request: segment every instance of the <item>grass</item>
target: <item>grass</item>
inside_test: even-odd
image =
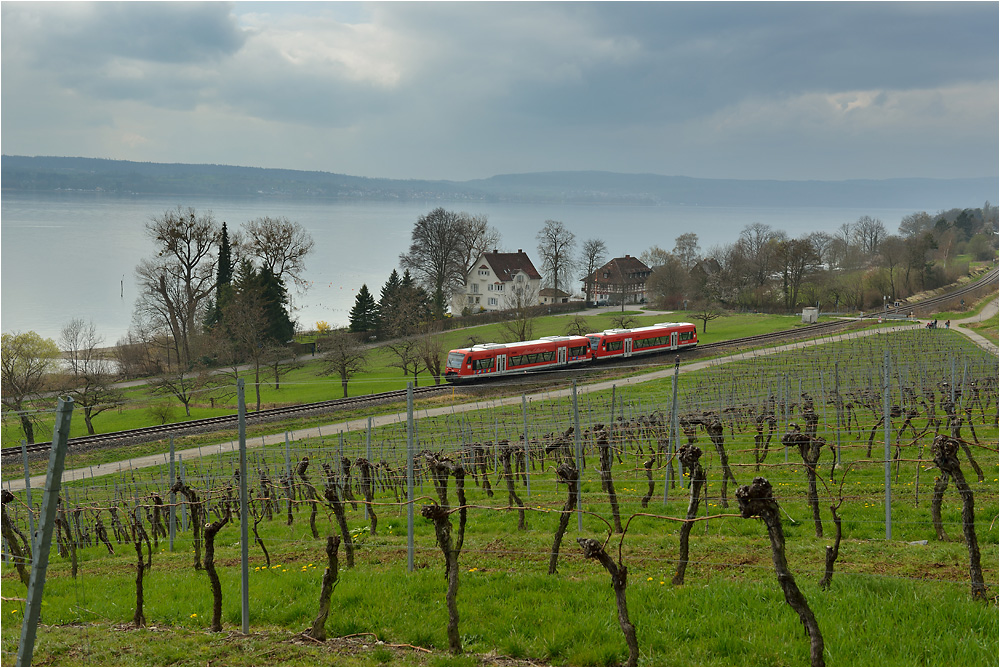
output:
[[[236,398],[210,400],[209,393],[200,393],[192,403],[190,418],[176,399],[153,395],[146,386],[126,389],[124,405],[104,412],[94,418],[95,428],[99,434],[120,431],[157,424],[148,411],[153,405],[169,401],[173,407],[170,423],[233,414],[237,411]],[[318,357],[282,376],[279,389],[266,382],[261,385],[262,407],[266,408],[324,401],[343,397],[340,378],[320,375],[322,360]],[[712,321],[707,334],[699,333],[700,340],[706,343],[792,328],[801,323],[797,317],[753,314],[731,316]],[[389,366],[394,358],[385,347],[377,347],[372,350],[368,371],[351,378],[348,387],[349,396],[359,396],[406,388],[413,375],[404,377],[399,369]],[[478,327],[444,332],[441,336],[443,351],[468,345],[472,336],[478,341],[501,341],[505,339],[499,324],[491,324]],[[564,334],[570,321],[567,316],[544,316],[535,321],[534,337]],[[23,437],[20,422],[5,411],[0,436],[4,447],[17,446]],[[690,319],[690,314],[679,312],[670,316],[653,316],[633,312],[638,327],[670,319]],[[47,410],[35,430],[37,441],[50,439],[54,423]],[[586,318],[589,327],[595,332],[612,326],[612,315],[603,314]],[[71,423],[70,438],[87,434],[83,418],[78,416]],[[249,381],[246,399],[248,407],[253,410],[256,400],[252,387],[252,374],[243,374]],[[417,377],[421,385],[434,384],[431,376],[426,371]]]
[[[182,535],[173,554],[161,543],[146,581],[146,619],[156,630],[123,630],[134,606],[134,549],[116,545],[117,556],[95,546],[81,551],[80,576],[70,578],[68,559],[53,555],[35,662],[57,665],[190,665],[207,662],[248,665],[466,665],[505,656],[515,663],[543,662],[555,665],[610,665],[626,658],[608,575],[595,563],[582,560],[575,536],[606,537],[610,508],[597,476],[595,454],[590,444],[585,472],[583,532],[572,517],[555,576],[545,575],[552,536],[566,492],[554,483],[551,459],[531,476],[531,497],[517,485],[529,508],[526,531],[518,531],[501,482],[492,474],[495,497],[469,479],[470,519],[461,561],[459,601],[465,658],[446,654],[443,562],[429,522],[415,521],[416,571],[406,573],[406,513],[387,488],[378,493],[379,536],[361,533],[356,568],[341,571],[327,633],[343,638],[322,645],[294,639],[314,616],[324,561],[323,541],[313,539],[307,524],[308,505],[299,503],[291,527],[279,519],[260,524],[272,560],[268,570],[257,545],[251,547],[251,636],[239,635],[238,526],[230,523],[219,535],[217,555],[223,581],[225,633],[206,634],[211,599],[205,574],[193,571],[190,533]],[[893,479],[892,540],[885,540],[881,430],[871,460],[865,453],[873,412],[856,404],[860,427],[842,430],[844,465],[829,479],[831,449],[825,448],[819,465],[826,483],[820,487],[826,537],[816,538],[805,493],[805,470],[794,449],[787,458],[776,440],[761,472],[753,470],[753,423],[738,424],[734,413],[727,413],[726,447],[741,483],[758,474],[768,476],[784,511],[789,565],[825,633],[827,663],[834,665],[993,665],[999,653],[996,604],[969,600],[968,552],[961,540],[961,507],[953,486],[946,492],[943,516],[951,541],[939,542],[930,522],[929,498],[935,470],[928,460],[927,440],[904,444],[899,477]],[[629,441],[613,470],[624,519],[643,511],[663,517],[634,517],[625,536],[611,536],[607,549],[629,567],[628,601],[645,665],[802,665],[808,662],[808,644],[796,615],[785,605],[774,576],[769,545],[760,521],[738,519],[729,487],[730,508],[720,506],[721,470],[712,444],[698,432],[711,493],[699,512],[721,516],[694,526],[686,584],[673,587],[680,524],[688,503],[685,489],[671,489],[666,506],[662,501],[664,468],[655,469],[656,493],[645,511],[639,502],[647,487],[637,448],[653,445],[647,437]],[[835,370],[842,392],[858,403],[878,380],[877,370],[886,349],[891,354],[894,383],[919,388],[956,373],[956,384],[995,372],[995,361],[956,333],[937,330],[875,337],[738,362],[684,376],[680,388],[681,415],[757,402],[771,393],[779,402],[779,422],[798,419],[780,414],[780,398],[787,393],[811,392],[822,415],[821,432],[833,445],[832,411],[820,398],[831,391]],[[994,597],[999,577],[995,398],[986,421],[973,411],[985,481],[979,483],[963,458],[963,466],[976,497],[976,523],[986,580]],[[517,436],[524,425],[520,407],[491,406],[475,414],[418,420],[421,446],[457,453],[464,442]],[[66,485],[64,496],[72,504],[127,505],[163,487],[164,467]],[[625,418],[670,410],[670,380],[617,388],[615,412]],[[3,665],[13,662],[23,587],[5,564],[0,612]],[[233,474],[234,458],[228,455],[187,462],[187,479],[199,488],[220,491]],[[827,506],[841,496],[844,537],[831,591],[817,587],[832,527]],[[569,402],[552,400],[529,405],[529,434],[560,430],[571,421]],[[611,414],[610,392],[581,397],[581,426],[607,421]],[[340,457],[338,439],[296,442],[293,460],[307,453],[314,463]],[[378,456],[398,467],[403,430],[385,427],[374,436]],[[275,473],[284,469],[283,448],[259,448],[251,452],[252,466]],[[346,434],[345,455],[363,453],[363,434]],[[348,510],[352,530],[366,526],[361,509]],[[335,530],[331,515],[320,512],[320,535]],[[426,499],[433,489],[418,481],[416,497]]]

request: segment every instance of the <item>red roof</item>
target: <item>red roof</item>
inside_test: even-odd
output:
[[[541,279],[541,277],[526,254],[520,251],[516,253],[502,253],[496,252],[483,254],[483,258],[490,266],[499,279],[504,282],[513,280],[513,276],[519,271],[523,272],[531,279]]]
[[[653,271],[637,258],[627,255],[622,258],[615,258],[596,270],[593,274],[585,278],[584,282],[591,282],[596,285],[643,284]]]

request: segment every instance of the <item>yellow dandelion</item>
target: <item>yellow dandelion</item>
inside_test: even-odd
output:
[[[648,581],[652,581],[653,579],[652,577],[648,577],[647,580]]]
[[[197,613],[193,613],[189,616],[192,618],[194,618],[198,616]]]

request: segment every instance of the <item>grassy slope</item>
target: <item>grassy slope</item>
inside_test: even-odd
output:
[[[229,525],[220,533],[217,557],[223,574],[225,634],[205,634],[211,600],[205,575],[191,569],[190,536],[180,539],[174,555],[160,548],[146,582],[146,617],[155,630],[129,631],[117,627],[131,618],[134,602],[134,550],[123,544],[114,558],[101,548],[83,550],[80,577],[70,578],[68,560],[54,555],[36,661],[52,665],[287,664],[317,665],[380,664],[469,665],[480,657],[450,658],[446,653],[443,566],[429,523],[416,519],[417,571],[405,573],[405,511],[383,492],[378,536],[366,536],[361,510],[349,510],[350,525],[361,538],[356,569],[342,571],[327,629],[330,635],[374,634],[385,643],[430,648],[432,653],[377,644],[371,635],[326,644],[292,641],[314,616],[324,558],[321,545],[309,532],[306,507],[300,507],[291,527],[279,520],[260,525],[273,562],[268,570],[256,545],[251,550],[251,637],[239,637],[238,527]],[[804,471],[793,452],[786,464],[776,443],[764,471],[789,519],[784,520],[790,567],[823,629],[829,665],[992,665],[999,655],[996,604],[969,601],[967,550],[960,539],[960,504],[953,488],[945,496],[944,520],[952,542],[936,541],[928,503],[934,471],[925,457],[908,447],[895,489],[893,541],[884,540],[883,468],[865,456],[866,429],[844,437],[845,466],[821,490],[827,537],[815,538],[805,497]],[[622,541],[622,556],[629,569],[629,606],[646,665],[802,665],[808,662],[808,645],[795,614],[785,605],[774,576],[767,539],[759,521],[739,519],[718,504],[719,468],[708,439],[699,433],[712,495],[700,512],[727,515],[694,526],[686,585],[671,586],[680,524],[663,518],[635,517]],[[527,531],[519,532],[501,491],[491,499],[469,480],[470,522],[461,561],[460,628],[467,651],[568,665],[605,665],[622,662],[626,656],[607,575],[598,565],[579,558],[575,517],[562,546],[559,575],[544,575],[553,533],[565,492],[554,485],[550,471],[533,475]],[[987,476],[982,484],[967,470],[976,497],[977,525],[986,580],[994,597],[998,578],[997,463],[987,450],[976,449]],[[751,382],[742,365],[769,378],[814,364],[807,355],[790,367],[777,357],[685,376],[684,388],[696,399],[735,380]],[[844,479],[844,538],[831,591],[817,588],[832,527],[826,506]],[[640,511],[646,481],[631,457],[613,468],[625,518]],[[1,606],[3,665],[12,664],[22,603],[5,599]],[[751,430],[745,429],[726,443],[741,483],[753,475]],[[664,406],[670,395],[669,380],[618,393],[630,406]],[[687,503],[684,490],[674,489],[663,506],[660,469],[649,513],[683,517]],[[584,481],[585,509],[607,518],[610,512],[592,463]],[[839,351],[831,346],[811,354],[843,360],[841,370],[853,359],[880,358],[874,343],[864,342]],[[189,477],[222,480],[233,464],[231,456],[189,464]],[[518,424],[519,408],[509,414],[494,409],[467,418],[477,433],[490,432],[494,422]],[[100,480],[70,486],[67,494],[97,501],[114,489]],[[442,418],[418,423],[422,439],[446,439],[453,424]],[[3,566],[4,598],[23,597],[24,590],[9,566]],[[606,523],[587,514],[582,536],[605,537]],[[537,416],[565,414],[566,402],[531,406]],[[996,445],[996,424],[975,426],[981,442]],[[938,341],[954,341],[956,351],[967,345],[957,332],[937,332]],[[161,479],[163,471],[138,471],[134,485]],[[332,443],[296,446],[329,458]],[[611,397],[592,395],[585,402],[601,413]],[[320,513],[320,535],[335,527],[328,513]],[[824,451],[820,469],[829,471],[829,451]],[[608,548],[616,556],[620,537],[614,536]],[[908,364],[917,365],[925,355],[918,350]],[[281,451],[266,455],[280,465]],[[900,356],[916,346],[902,344]]]
[[[151,405],[168,401],[174,406],[172,422],[233,414],[236,410],[235,399],[216,400],[214,408],[207,395],[197,397],[192,406],[189,419],[177,399],[153,396],[145,387],[126,390],[126,406],[106,411],[95,417],[94,424],[99,433],[119,431],[156,424],[148,411]],[[279,391],[265,381],[261,388],[262,407],[268,407],[323,401],[342,397],[340,378],[320,375],[321,363],[318,357],[282,377]],[[737,315],[718,319],[708,324],[708,333],[700,336],[705,343],[792,328],[801,322],[798,317],[763,315]],[[349,396],[355,396],[404,389],[412,376],[404,377],[399,369],[389,366],[393,356],[385,348],[377,347],[372,352],[368,371],[351,378],[348,388]],[[473,335],[479,341],[504,341],[504,335],[499,325],[493,324],[446,332],[441,335],[443,349],[447,350],[465,346]],[[538,337],[565,333],[571,318],[564,316],[548,316],[536,319],[533,336]],[[4,447],[16,446],[23,437],[19,422],[5,413],[0,437]],[[687,318],[685,313],[677,313],[667,317],[635,314],[637,325],[646,325],[673,319],[680,320]],[[585,318],[594,332],[611,326],[611,314]],[[41,427],[36,428],[37,440],[49,440],[53,426],[52,418],[43,418]],[[85,435],[87,430],[81,416],[73,416],[70,437]],[[252,387],[247,387],[247,403],[252,411],[256,400]],[[425,372],[419,375],[419,384],[424,385],[433,383],[431,376]],[[244,378],[252,381],[252,375],[244,373]]]

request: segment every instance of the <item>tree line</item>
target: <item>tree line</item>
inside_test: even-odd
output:
[[[641,259],[654,269],[647,287],[656,305],[665,308],[683,308],[686,303],[710,303],[731,309],[791,312],[803,306],[817,306],[831,310],[863,311],[881,306],[885,300],[901,299],[948,284],[968,272],[968,261],[990,261],[997,256],[997,207],[987,202],[979,209],[954,209],[933,215],[921,211],[902,218],[896,234],[890,234],[882,220],[865,214],[853,223],[844,223],[834,233],[814,232],[795,238],[760,222],[746,226],[734,242],[714,247],[702,256],[695,234],[679,235],[671,252],[654,245],[642,254]]]
[[[171,419],[171,400],[179,401],[188,416],[196,394],[204,392],[210,401],[225,399],[248,364],[253,373],[259,410],[261,383],[268,379],[278,388],[282,376],[296,365],[289,345],[297,328],[291,314],[289,287],[304,286],[305,261],[315,243],[300,224],[281,217],[257,217],[233,232],[209,213],[178,207],[153,218],[145,225],[155,253],[139,262],[135,274],[139,290],[130,330],[109,351],[91,323],[75,319],[64,328],[58,343],[32,332],[3,335],[2,400],[4,410],[16,414],[26,439],[33,442],[38,401],[54,389],[70,394],[82,411],[89,433],[94,433],[93,418],[122,401],[116,380],[156,376],[152,386],[165,400],[150,410],[162,423]],[[997,207],[986,202],[982,208],[911,214],[901,220],[897,234],[889,234],[883,221],[867,215],[830,233],[815,232],[795,238],[760,222],[745,227],[735,241],[702,252],[695,232],[680,234],[670,252],[654,244],[639,256],[652,270],[646,293],[657,308],[692,309],[709,319],[720,309],[791,311],[808,304],[835,310],[863,310],[945,284],[968,271],[966,257],[981,261],[996,258]],[[380,340],[390,353],[390,364],[415,380],[426,370],[440,383],[443,363],[439,333],[450,302],[482,254],[501,247],[501,235],[484,214],[455,213],[439,207],[416,220],[409,245],[385,283],[377,301],[366,284],[360,287],[347,329],[321,334],[316,344],[326,357],[321,373],[340,377],[346,397],[348,379],[367,368],[367,347]],[[575,234],[562,221],[546,220],[535,237],[544,286],[571,292],[576,281],[591,275],[606,261],[606,241],[591,237],[578,246]],[[511,341],[531,338],[537,297],[509,293],[505,328]]]

